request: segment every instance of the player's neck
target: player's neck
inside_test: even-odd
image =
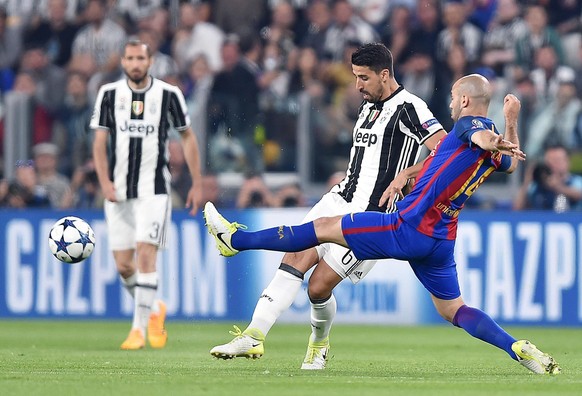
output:
[[[384,95],[383,94],[379,101],[377,102],[382,102],[391,97],[400,87],[400,86],[394,78],[392,78],[388,80]]]
[[[146,89],[151,83],[151,76],[147,75],[144,79],[137,83],[129,79],[127,79],[128,85],[132,90],[137,90],[137,91]]]

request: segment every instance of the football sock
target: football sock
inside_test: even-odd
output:
[[[511,347],[516,340],[506,332],[492,319],[484,312],[478,309],[463,305],[458,310],[453,320],[453,325],[462,328],[471,335],[486,342],[506,351],[514,360],[518,360]]]
[[[319,342],[325,340],[329,335],[337,309],[337,304],[333,293],[329,298],[325,299],[313,300],[310,297],[311,305],[311,321],[312,333],[309,339],[313,342]]]
[[[283,311],[287,310],[293,302],[301,287],[303,278],[303,274],[294,268],[286,264],[281,264],[274,277],[267,287],[262,293],[255,308],[252,319],[247,328],[247,329],[254,328],[259,329],[265,337]]]
[[[146,334],[146,330],[151,310],[155,297],[158,283],[157,272],[153,272],[149,273],[137,273],[137,283],[135,289],[135,295],[134,314],[132,328],[137,328],[141,330],[145,337]]]
[[[127,278],[120,277],[122,283],[124,287],[129,293],[132,297],[133,298],[135,298],[135,288],[137,281],[137,273],[133,274]]]
[[[243,231],[239,230],[232,235],[231,242],[233,248],[240,251],[242,250],[257,249],[270,250],[286,252],[297,252],[318,245],[318,241],[315,232],[313,222],[309,222],[301,225],[293,226],[281,226],[253,232]]]

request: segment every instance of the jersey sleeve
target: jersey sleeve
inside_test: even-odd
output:
[[[181,91],[177,87],[173,87],[171,91],[170,98],[170,103],[169,107],[170,119],[174,128],[178,131],[181,132],[185,130],[190,127],[191,123],[187,108],[185,99]]]
[[[410,103],[406,102],[403,105],[403,116],[401,119],[402,125],[400,127],[404,134],[412,138],[421,145],[430,137],[435,133],[443,129],[442,125],[440,123],[434,116],[424,101],[418,99]]]
[[[100,88],[96,100],[94,108],[89,125],[91,129],[95,129],[99,128],[106,129],[110,130],[112,124],[111,120],[108,116],[113,108],[113,103],[111,103],[111,97],[110,92],[105,86]]]
[[[474,145],[471,139],[472,135],[478,131],[487,130],[491,130],[480,120],[476,118],[471,119],[469,118],[463,118],[458,120],[455,129],[456,134],[459,139],[464,142],[468,143],[470,147],[473,147]],[[495,130],[494,126],[492,130]]]

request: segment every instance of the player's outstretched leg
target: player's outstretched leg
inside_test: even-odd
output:
[[[243,332],[236,325],[232,327],[236,330],[229,333],[234,336],[233,340],[226,344],[216,346],[211,349],[210,353],[217,358],[224,359],[231,359],[237,357],[243,357],[255,359],[260,358],[264,353],[264,345],[263,345],[265,337],[259,329],[248,329]]]
[[[232,256],[243,250],[260,249],[287,252],[299,252],[318,245],[319,243],[315,231],[315,227],[313,222],[292,226],[280,226],[252,232],[244,232],[239,230],[247,227],[235,222],[229,222],[219,213],[211,202],[207,202],[204,211],[204,215],[209,233],[213,235],[218,249],[222,255],[227,257]]]
[[[497,347],[504,350],[515,360],[536,374],[559,374],[561,370],[556,361],[549,355],[542,352],[527,340],[517,340],[510,335],[504,330],[490,317],[484,312],[478,309],[462,305],[457,311],[452,321],[455,326],[462,328],[471,335]]]

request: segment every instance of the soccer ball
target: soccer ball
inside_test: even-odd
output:
[[[68,216],[59,220],[52,226],[48,240],[51,253],[58,259],[63,262],[71,264],[81,262],[90,256],[94,250],[95,242],[95,237],[94,232],[88,223],[78,217]]]

